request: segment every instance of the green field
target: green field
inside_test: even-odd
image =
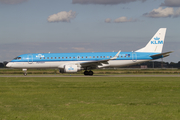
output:
[[[129,69],[125,68],[120,68],[122,69],[97,69],[93,70],[94,74],[180,74],[180,69],[152,69],[132,69],[134,68]],[[59,73],[59,70],[57,69],[28,69],[27,73],[30,74],[54,74],[65,75],[72,74],[76,75],[74,74],[80,75],[78,74],[83,74],[84,71],[83,70],[76,73]],[[10,75],[8,74],[23,74],[23,73],[22,69],[0,69],[0,75],[6,74]]]
[[[180,120],[180,77],[121,77],[76,77],[40,78],[28,78],[24,77],[20,78],[12,77],[14,78],[4,77],[0,77],[0,120],[147,120]]]

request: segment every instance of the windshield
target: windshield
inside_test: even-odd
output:
[[[21,57],[17,57],[15,58],[13,59],[15,60],[21,60]]]

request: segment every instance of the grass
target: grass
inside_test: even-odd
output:
[[[180,120],[180,77],[167,78],[169,77],[159,77],[155,78],[138,77],[133,78],[127,77],[122,78],[110,77],[105,78],[97,77],[72,77],[68,78],[64,77],[60,78],[20,78],[4,78],[0,77],[0,120],[15,120],[13,119],[22,120],[85,120],[121,120],[119,119],[128,120],[153,120]]]
[[[97,74],[180,74],[180,69],[97,69],[93,70],[94,73]],[[62,73],[59,73],[59,70],[57,69],[28,69],[28,74],[60,74],[62,75]],[[23,74],[23,73],[22,69],[0,69],[0,75],[5,74]],[[84,71],[80,71],[77,73],[63,73],[63,76],[65,74],[75,74],[80,75],[78,74],[83,74]]]

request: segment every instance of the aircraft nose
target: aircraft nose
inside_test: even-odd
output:
[[[11,63],[8,63],[4,66],[9,67],[13,66],[12,65]]]

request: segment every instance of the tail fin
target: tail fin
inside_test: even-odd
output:
[[[160,28],[157,32],[145,47],[140,49],[134,52],[149,52],[162,53],[163,46],[166,32],[166,28]]]

